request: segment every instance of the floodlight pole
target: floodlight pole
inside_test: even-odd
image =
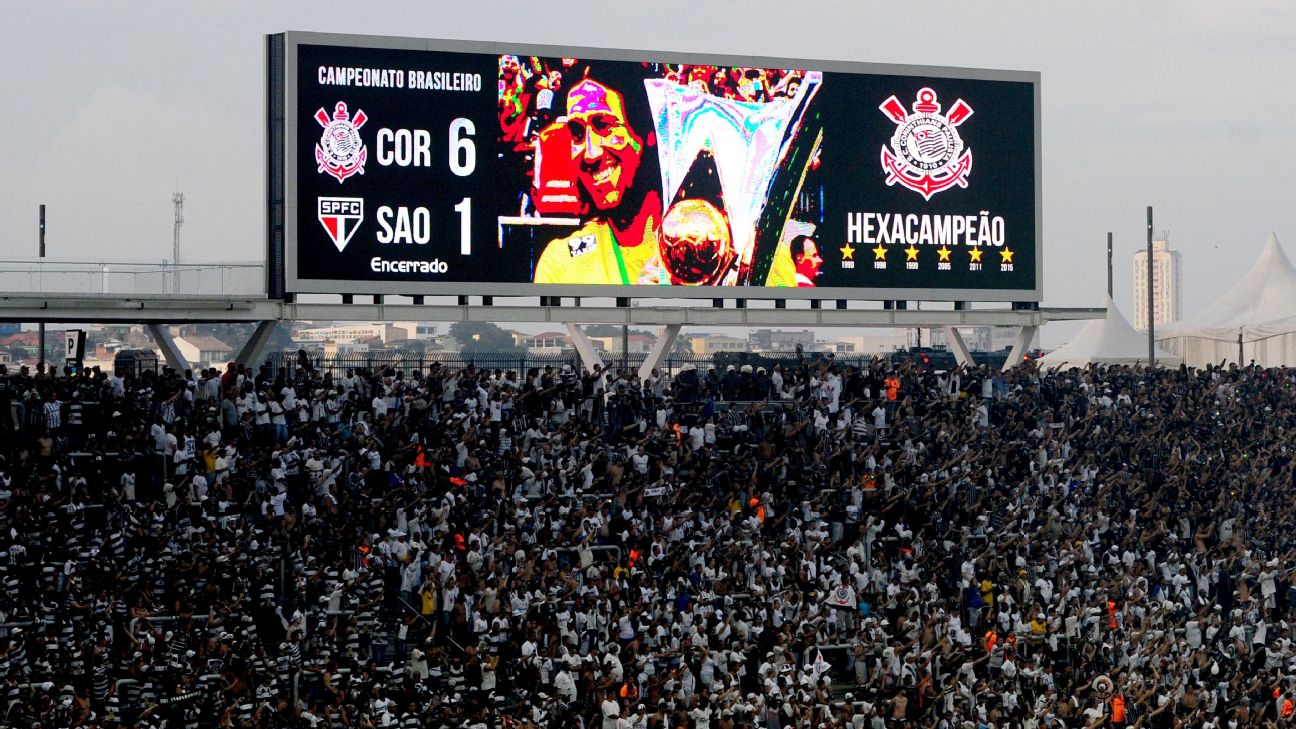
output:
[[[40,259],[45,258],[46,252],[46,244],[45,240],[46,228],[46,208],[45,204],[39,204],[39,249],[38,254]],[[43,364],[45,361],[45,340],[46,336],[45,323],[42,321],[39,325],[39,347],[38,364]]]
[[[1113,234],[1109,231],[1107,234],[1107,293],[1109,298],[1113,297]]]
[[[1153,270],[1153,207],[1148,205],[1147,210],[1146,254],[1147,276],[1147,311],[1149,367],[1155,367],[1155,325],[1153,315],[1154,311]]]

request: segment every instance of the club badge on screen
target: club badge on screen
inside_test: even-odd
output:
[[[967,179],[972,167],[972,152],[966,148],[956,128],[974,112],[962,99],[957,100],[948,113],[943,116],[935,91],[924,87],[918,92],[911,116],[894,94],[878,108],[896,123],[897,129],[890,141],[890,148],[882,147],[881,160],[888,186],[899,184],[920,193],[928,201],[934,195],[955,185],[967,187]]]
[[[316,111],[315,118],[324,129],[315,149],[318,170],[334,177],[341,183],[354,174],[363,174],[367,156],[367,148],[360,137],[358,130],[366,123],[367,117],[363,110],[357,110],[354,116],[349,115],[346,103],[337,102],[332,118],[322,107]]]
[[[318,202],[318,219],[339,252],[343,251],[363,220],[364,210],[364,200],[360,198],[338,197],[319,197]]]

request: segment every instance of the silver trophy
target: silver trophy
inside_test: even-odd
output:
[[[665,208],[659,236],[660,262],[670,283],[689,285],[763,285],[793,201],[820,138],[804,130],[807,108],[822,84],[822,72],[810,71],[800,73],[800,84],[793,95],[760,102],[730,100],[664,79],[644,81],[656,132]]]

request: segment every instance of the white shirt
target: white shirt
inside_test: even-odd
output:
[[[556,675],[554,681],[556,692],[564,701],[570,703],[576,701],[577,697],[577,689],[574,681],[571,675],[565,669]]]
[[[287,497],[286,493],[278,493],[271,497],[271,505],[275,516],[284,516],[285,512],[285,504]]]
[[[617,720],[620,714],[619,704],[614,700],[609,699],[601,703],[601,711],[603,718],[603,729],[617,729]]]

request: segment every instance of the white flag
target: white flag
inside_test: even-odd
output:
[[[840,585],[831,592],[826,600],[826,604],[831,606],[854,609],[859,605],[853,589],[848,585]]]
[[[816,648],[815,662],[812,664],[816,679],[828,673],[831,668],[831,664],[825,659],[820,649]]]

